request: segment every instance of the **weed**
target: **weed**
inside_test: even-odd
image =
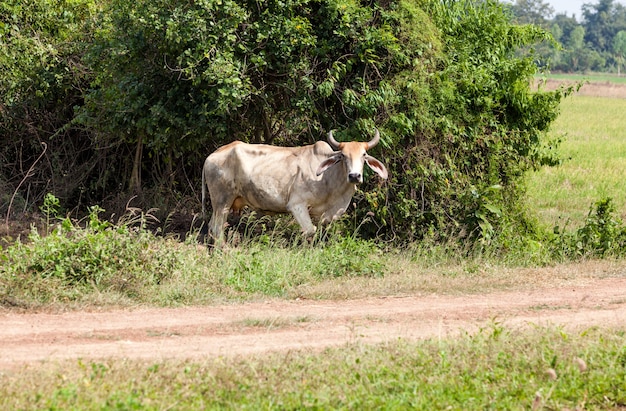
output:
[[[380,277],[384,275],[385,266],[381,261],[379,257],[382,252],[378,246],[372,241],[362,240],[357,239],[351,236],[347,236],[332,241],[323,248],[320,258],[320,269],[323,276],[337,277],[352,276],[357,276]]]
[[[46,228],[50,227],[50,223],[53,218],[57,218],[59,213],[60,203],[59,199],[49,192],[45,197],[43,204],[40,208],[44,214],[46,218]]]
[[[277,317],[271,318],[247,318],[239,322],[240,325],[244,327],[261,328],[269,330],[273,329],[284,328],[296,323],[297,322],[305,322],[303,321],[298,321],[298,319],[283,318]]]

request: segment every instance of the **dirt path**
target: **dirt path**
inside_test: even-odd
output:
[[[54,361],[73,358],[96,359],[111,357],[152,360],[199,358],[205,356],[227,356],[295,349],[317,349],[353,342],[377,342],[399,338],[411,339],[446,336],[465,330],[471,332],[495,320],[507,326],[516,327],[532,324],[572,327],[605,326],[626,326],[626,278],[610,278],[590,281],[586,284],[559,288],[547,288],[525,292],[504,292],[482,295],[452,296],[418,296],[377,298],[343,301],[287,301],[173,309],[143,309],[85,313],[75,312],[56,314],[26,314],[8,313],[0,314],[0,371],[38,361]]]

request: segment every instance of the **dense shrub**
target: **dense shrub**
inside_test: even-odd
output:
[[[100,5],[92,0],[55,1],[45,0],[24,1],[20,0],[7,0],[0,3],[0,188],[0,211],[13,213],[26,209],[35,209],[42,204],[47,193],[53,192],[67,204],[74,205],[82,201],[84,193],[104,171],[100,162],[104,153],[90,136],[98,130],[85,131],[71,126],[75,107],[82,105],[85,91],[89,88],[91,69],[81,59],[92,35],[92,23]],[[14,201],[9,210],[11,196]]]
[[[362,235],[400,242],[414,241],[433,231],[443,238],[488,242],[506,227],[519,226],[518,232],[533,231],[518,204],[524,190],[519,183],[524,172],[542,161],[542,136],[556,116],[563,92],[530,92],[529,82],[537,70],[532,55],[519,57],[518,50],[549,38],[537,27],[512,25],[499,2],[408,0],[367,4],[354,1],[326,1],[294,0],[275,2],[149,0],[102,2],[100,12],[88,0],[61,4],[58,11],[90,17],[87,24],[66,26],[62,19],[41,37],[52,48],[43,55],[56,56],[55,75],[64,93],[72,92],[73,112],[55,110],[58,93],[42,87],[38,105],[56,121],[37,125],[46,129],[21,133],[16,143],[0,153],[6,159],[24,146],[39,147],[39,141],[56,141],[46,157],[34,170],[36,175],[75,176],[62,180],[68,185],[60,199],[69,207],[102,202],[111,193],[139,193],[145,207],[177,202],[199,192],[202,159],[218,146],[234,139],[291,145],[312,143],[334,128],[338,139],[367,139],[377,127],[383,138],[374,155],[384,160],[392,176],[386,184],[371,177],[356,197],[354,211]],[[11,99],[3,99],[3,130],[19,130],[19,110],[30,106],[27,81],[10,70],[1,75],[13,79]],[[18,166],[2,170],[16,173],[5,181],[18,182],[31,177]],[[40,78],[49,66],[33,66],[34,78]],[[41,30],[35,27],[23,35],[39,36]],[[68,139],[76,144],[57,144]],[[67,42],[75,47],[60,48]],[[150,198],[147,189],[157,194]]]

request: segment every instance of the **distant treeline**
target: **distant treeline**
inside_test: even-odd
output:
[[[548,68],[553,71],[574,72],[586,72],[591,71],[614,72],[619,74],[623,71],[626,54],[626,7],[613,0],[600,0],[596,3],[586,3],[582,5],[582,16],[570,15],[563,13],[554,14],[554,9],[548,3],[541,0],[517,0],[512,4],[506,1],[506,6],[510,9],[516,22],[520,24],[535,24],[551,32],[556,42],[545,42],[537,48],[538,64]]]

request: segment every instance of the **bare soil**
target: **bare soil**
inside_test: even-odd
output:
[[[559,286],[533,288],[528,291],[511,291],[459,296],[433,295],[394,296],[340,301],[312,301],[308,300],[274,301],[216,306],[162,309],[140,309],[97,312],[33,313],[0,312],[0,372],[35,363],[48,363],[71,359],[95,360],[109,358],[156,361],[172,359],[197,359],[214,356],[236,356],[303,349],[315,350],[352,343],[373,343],[399,339],[415,339],[448,337],[460,332],[474,332],[495,322],[513,328],[532,326],[558,326],[568,329],[584,327],[623,327],[626,323],[626,277],[587,280]]]
[[[589,81],[582,86],[576,93],[578,95],[595,97],[626,98],[626,84],[614,83],[611,82]],[[574,85],[576,82],[553,79],[548,79],[542,86],[542,90],[554,90],[562,85]]]

